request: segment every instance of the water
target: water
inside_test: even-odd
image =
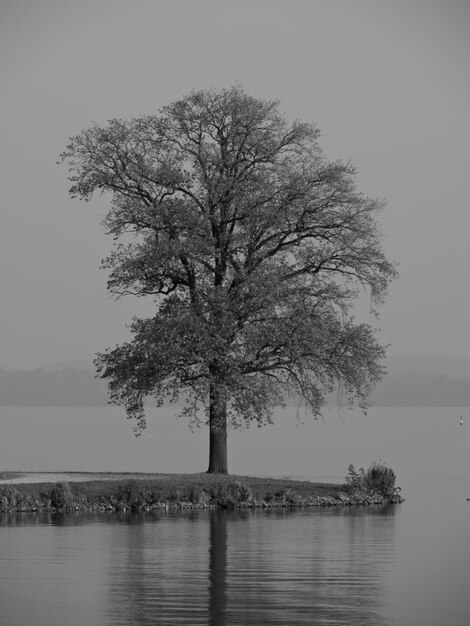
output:
[[[470,621],[470,606],[467,599],[470,570],[470,418],[463,409],[373,409],[368,416],[331,411],[323,421],[306,420],[301,424],[291,410],[279,414],[275,427],[230,433],[229,466],[233,473],[290,475],[341,482],[351,461],[358,467],[380,458],[395,469],[407,502],[397,507],[308,511],[207,512],[93,516],[3,515],[0,525],[0,624],[10,626],[101,625],[180,624],[241,625],[262,624],[343,624],[415,626],[466,626]],[[207,454],[206,430],[191,433],[182,422],[174,421],[166,409],[150,418],[150,435],[134,440],[129,425],[115,409],[2,409],[0,415],[0,470],[179,471],[204,471]]]

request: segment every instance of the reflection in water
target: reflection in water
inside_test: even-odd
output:
[[[103,516],[14,515],[0,517],[0,624],[23,624],[34,618],[35,626],[76,625],[164,625],[201,624],[213,626],[275,624],[355,624],[380,626],[393,621],[384,608],[388,576],[393,565],[395,508],[335,509],[317,511],[247,511],[243,512],[201,511],[154,514],[126,514]]]
[[[153,517],[152,522],[147,518],[126,517],[125,544],[119,525],[110,528],[116,535],[112,545],[122,544],[114,553],[109,573],[108,594],[109,622],[117,624],[208,624],[212,626],[264,624],[388,624],[381,601],[387,576],[393,560],[394,526],[394,509],[372,509],[314,511],[225,512],[215,511]]]
[[[227,598],[227,513],[224,511],[213,511],[210,517],[209,563],[209,615],[208,626],[217,626],[226,624]]]
[[[207,580],[208,560],[207,556],[208,534],[208,516],[194,512],[187,513],[150,515],[138,514],[123,516],[121,525],[111,525],[109,529],[113,536],[112,543],[114,549],[108,572],[107,594],[108,624],[125,625],[147,625],[206,624],[208,599]]]
[[[229,568],[228,579],[230,618],[226,623],[235,624],[387,624],[381,613],[380,599],[382,594],[383,578],[392,555],[393,533],[393,517],[384,513],[380,516],[356,515],[356,509],[326,511],[313,515],[307,513],[273,512],[264,519],[262,524],[253,524],[251,517],[240,517],[231,524],[229,536]]]

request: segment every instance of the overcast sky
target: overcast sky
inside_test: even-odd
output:
[[[112,245],[100,226],[109,198],[103,197],[86,204],[69,199],[66,167],[55,164],[69,137],[93,123],[154,112],[193,89],[230,86],[237,81],[256,97],[278,98],[287,117],[315,122],[322,131],[321,143],[328,158],[351,160],[358,170],[359,187],[366,195],[383,197],[389,203],[382,217],[387,254],[399,262],[400,279],[395,282],[378,322],[365,318],[381,328],[382,341],[391,343],[390,353],[470,355],[469,233],[470,229],[470,2],[464,0],[116,0],[0,0],[0,181],[1,223],[0,274],[0,365],[9,368],[31,368],[58,361],[91,360],[95,352],[126,339],[125,325],[134,313],[142,313],[142,304],[130,298],[117,303],[106,294],[106,273],[98,267]]]

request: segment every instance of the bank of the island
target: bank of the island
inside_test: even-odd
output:
[[[367,479],[372,467],[366,473],[362,469],[358,472],[350,465],[348,476],[343,484],[320,483],[282,478],[262,478],[246,476],[200,474],[155,474],[85,473],[81,472],[41,473],[0,472],[0,511],[9,513],[26,512],[98,512],[217,508],[227,509],[246,508],[292,508],[395,504],[404,501],[398,489],[384,480],[383,472],[374,483]]]

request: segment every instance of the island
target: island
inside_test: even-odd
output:
[[[394,471],[374,463],[366,472],[362,468],[358,472],[350,464],[348,476],[343,484],[322,483],[286,478],[269,478],[201,473],[193,474],[106,473],[74,472],[45,473],[35,472],[0,472],[0,511],[6,513],[29,512],[53,512],[68,513],[81,512],[152,511],[157,510],[214,508],[225,509],[250,509],[293,508],[397,504],[404,500],[395,484]],[[389,477],[388,483],[383,479]]]

